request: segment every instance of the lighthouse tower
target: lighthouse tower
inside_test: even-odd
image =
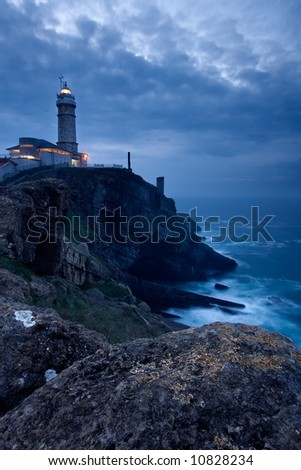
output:
[[[78,145],[76,141],[76,119],[75,110],[76,106],[75,97],[68,86],[66,81],[63,81],[63,77],[61,75],[60,80],[60,91],[57,95],[57,99],[56,104],[58,108],[58,140],[57,145],[60,149],[76,154],[78,153]]]

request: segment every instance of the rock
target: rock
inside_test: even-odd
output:
[[[283,304],[284,302],[284,300],[277,296],[269,296],[268,299],[269,303],[276,304]]]
[[[8,246],[7,241],[0,237],[0,256],[3,255],[7,255],[9,254],[9,250]]]
[[[225,308],[238,309],[242,309],[246,305],[235,302],[210,296],[180,290],[171,286],[149,281],[138,279],[132,276],[126,276],[125,280],[130,287],[135,296],[146,301],[149,304],[153,311],[162,313],[165,310],[171,307],[178,308],[186,308],[194,306],[205,307],[209,308],[217,306]]]
[[[84,243],[76,243],[65,236],[71,220],[67,217],[68,209],[68,187],[61,180],[47,179],[29,181],[8,189],[0,189],[0,253],[29,265],[39,275],[60,275],[78,285],[97,280],[109,278],[115,271],[110,269],[90,254],[88,245]]]
[[[43,180],[41,181],[24,183],[10,189],[0,189],[0,237],[9,251],[9,256],[27,264],[32,264],[39,258],[40,269],[48,270],[55,265],[57,259],[58,247],[56,244],[29,242],[28,236],[37,234],[36,230],[31,221],[44,219],[50,207],[55,208],[58,217],[64,214],[67,210],[66,188],[64,184],[58,181],[54,185],[52,180]],[[42,234],[53,232],[56,230],[55,224],[50,227],[47,223]],[[49,255],[45,256],[45,249]]]
[[[36,391],[21,404],[0,419],[0,446],[4,449],[136,449],[201,449],[244,450],[263,449],[301,449],[301,352],[285,337],[258,327],[235,324],[216,323],[197,329],[191,329],[166,335],[150,340],[145,339],[99,351],[77,362]]]
[[[137,301],[137,300],[134,296],[129,286],[127,286],[123,284],[119,284],[124,290],[125,291],[125,295],[123,299],[123,301],[131,305],[136,305]]]
[[[30,288],[27,282],[21,277],[5,269],[0,269],[0,295],[5,295],[8,291],[11,298],[16,301],[25,302],[31,302]]]
[[[99,347],[103,350],[108,349],[108,344],[102,335],[88,330],[81,326],[61,319],[54,310],[29,306],[25,304],[13,302],[11,299],[0,297],[0,414],[15,406],[37,388],[45,384],[45,375],[50,369],[58,373],[68,367],[76,361],[95,352]]]
[[[49,303],[49,304],[53,303],[56,298],[56,291],[53,285],[45,279],[37,277],[33,277],[35,278],[30,282],[30,288],[32,296],[37,300],[42,298],[45,303]]]
[[[91,288],[86,291],[86,294],[88,297],[92,302],[98,304],[96,305],[102,304],[105,298],[104,294],[98,289],[96,288]]]
[[[127,235],[125,243],[119,243],[116,239],[111,243],[103,243],[99,236],[95,237],[90,249],[96,256],[105,258],[107,263],[117,266],[121,271],[140,278],[150,280],[201,280],[206,278],[206,269],[210,269],[220,271],[232,269],[236,266],[236,262],[217,253],[203,242],[200,237],[196,237],[199,242],[193,242],[188,234],[189,224],[184,225],[186,232],[184,239],[177,243],[167,243],[166,239],[172,232],[168,230],[166,222],[160,222],[157,242],[152,243],[157,234],[156,225],[158,218],[171,221],[174,217],[178,217],[174,201],[160,194],[155,187],[133,173],[112,169],[97,169],[93,172],[80,169],[80,173],[73,172],[65,169],[59,169],[57,176],[65,181],[68,186],[68,197],[69,205],[73,212],[85,220],[87,214],[97,216],[101,208],[106,208],[107,214],[112,215],[115,209],[120,208],[122,216],[126,217],[127,227],[120,235]],[[142,243],[136,243],[132,223],[136,216],[150,224],[149,240]],[[195,223],[191,228],[196,229]]]
[[[228,290],[229,288],[229,286],[219,283],[215,283],[215,289],[220,290]]]
[[[146,315],[151,313],[151,309],[148,304],[142,301],[143,302],[139,302],[137,306],[138,306],[140,312]]]

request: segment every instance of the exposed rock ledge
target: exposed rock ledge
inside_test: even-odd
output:
[[[94,354],[75,363],[52,380],[37,390],[20,405],[0,419],[0,447],[4,449],[301,449],[301,352],[285,337],[257,327],[235,324],[216,323],[205,327],[168,334],[152,340],[140,340],[108,349],[102,348]]]
[[[49,376],[60,372],[79,360],[95,352],[100,348],[105,349],[109,346],[104,336],[94,331],[89,330],[80,325],[61,319],[53,309],[46,309],[15,302],[0,295],[0,416],[9,409],[15,406],[36,389],[44,384]]]

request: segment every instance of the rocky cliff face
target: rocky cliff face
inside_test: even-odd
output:
[[[37,390],[20,405],[0,419],[0,447],[7,449],[301,449],[301,353],[288,339],[257,327],[218,323],[195,329],[164,335],[154,340],[139,340],[124,345],[101,349],[85,359],[78,361]]]
[[[115,242],[107,244],[96,238],[95,242],[90,246],[93,253],[104,258],[111,264],[116,266],[123,271],[140,278],[152,280],[198,280],[206,278],[206,269],[221,271],[232,269],[236,266],[236,262],[217,253],[205,244],[192,241],[189,236],[190,228],[187,223],[184,229],[187,235],[179,242],[165,242],[172,233],[162,219],[171,220],[176,214],[176,209],[174,201],[161,195],[155,187],[145,181],[140,177],[125,170],[107,169],[80,170],[79,177],[77,172],[71,172],[65,169],[57,171],[57,177],[63,179],[68,187],[68,202],[72,213],[79,215],[85,220],[87,214],[94,216],[99,214],[99,209],[106,208],[107,214],[112,215],[116,208],[120,208],[121,217],[126,217],[127,223],[122,226],[121,233],[125,238],[126,243]],[[134,237],[134,220],[142,225],[141,231],[151,231],[149,239],[141,244],[142,237]]]
[[[163,221],[157,224],[158,217],[168,219],[174,217],[176,213],[174,201],[161,195],[154,186],[147,183],[140,177],[125,170],[115,169],[59,169],[54,173],[58,179],[49,179],[25,182],[13,188],[0,190],[0,254],[15,258],[34,267],[39,274],[59,274],[81,286],[86,282],[113,277],[118,277],[124,272],[140,278],[152,280],[200,280],[206,276],[206,269],[217,270],[234,269],[236,262],[220,255],[203,243],[193,242],[188,235],[179,243],[166,243],[166,237],[172,233]],[[103,215],[97,218],[104,207],[109,218],[119,207],[121,216],[127,221],[121,225],[120,237],[108,243],[106,236],[111,237],[114,229],[118,225],[116,221],[105,226]],[[149,226],[142,230],[149,230],[150,235],[155,234],[154,238],[141,244],[141,238],[135,238],[135,223],[139,225],[139,219]],[[49,237],[44,240],[46,232]]]
[[[91,279],[108,276],[108,272],[100,262],[96,262],[89,254],[89,250],[83,245],[78,246],[65,240],[63,236],[63,223],[59,222],[68,211],[67,190],[66,185],[60,181],[50,179],[37,182],[28,182],[8,190],[1,190],[0,195],[0,256],[18,260],[27,265],[32,267],[40,274],[55,274],[63,276],[79,285]],[[57,217],[52,221],[49,216],[49,208],[55,208]],[[42,239],[38,237],[39,232],[48,236]]]

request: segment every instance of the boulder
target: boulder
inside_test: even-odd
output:
[[[220,290],[228,290],[229,288],[229,286],[219,283],[215,283],[215,289]]]
[[[31,298],[30,289],[28,283],[21,277],[5,269],[0,269],[0,295],[4,295],[8,293],[13,300],[17,301],[26,302],[30,302]]]
[[[94,354],[75,363],[37,390],[21,404],[0,419],[0,446],[4,449],[178,449],[219,449],[224,450],[251,449],[301,449],[301,353],[288,338],[258,327],[239,324],[216,323],[200,328],[171,333],[152,340],[143,339],[108,349],[102,348]]]
[[[15,406],[27,396],[45,383],[50,371],[57,374],[75,362],[93,353],[98,349],[107,349],[108,345],[105,339],[101,334],[88,330],[80,325],[67,321],[62,320],[54,310],[35,307],[20,303],[14,302],[10,299],[0,296],[0,415]]]
[[[30,290],[32,295],[36,300],[43,299],[43,302],[51,304],[52,303],[53,303],[56,298],[56,291],[54,286],[44,278],[40,278],[36,276],[34,276],[34,277],[30,283]]]

